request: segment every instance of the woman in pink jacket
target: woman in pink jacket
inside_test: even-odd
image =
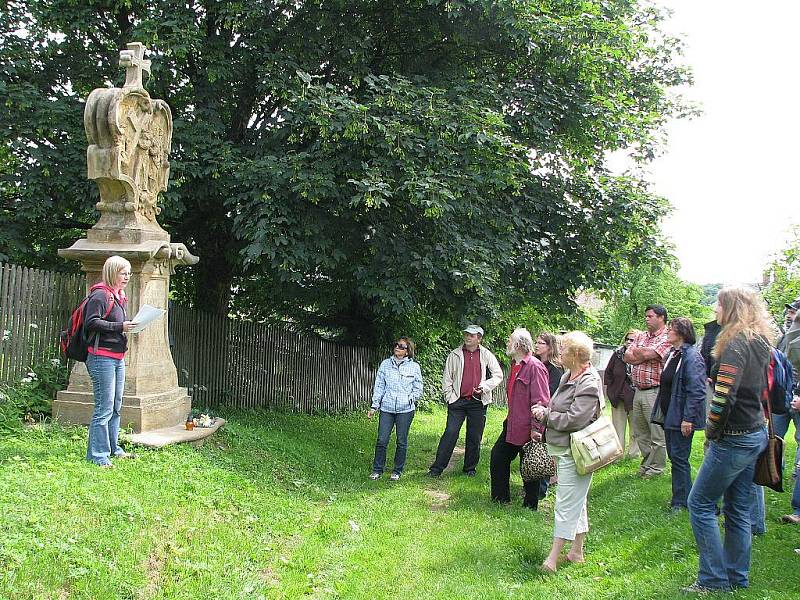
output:
[[[490,461],[491,489],[491,497],[494,502],[510,503],[510,464],[522,451],[523,446],[530,440],[542,441],[545,426],[533,418],[531,412],[534,406],[547,406],[549,401],[548,372],[545,366],[533,354],[533,340],[527,329],[517,328],[510,336],[507,343],[507,351],[512,360],[512,365],[507,381],[508,415],[503,424],[503,430],[492,449]],[[523,505],[535,511],[538,507],[540,480],[534,480],[524,483],[524,496]]]

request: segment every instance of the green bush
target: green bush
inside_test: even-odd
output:
[[[23,418],[41,418],[50,416],[52,412],[52,402],[55,396],[56,392],[65,388],[68,380],[68,368],[60,358],[51,355],[43,358],[38,362],[18,381],[10,385],[5,386],[0,393],[0,427],[5,428],[13,427],[20,423]]]

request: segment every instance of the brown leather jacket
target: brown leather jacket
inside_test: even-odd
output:
[[[607,397],[614,408],[617,408],[622,401],[626,412],[631,412],[634,393],[630,379],[627,373],[627,365],[623,362],[622,357],[625,349],[622,347],[616,350],[612,355],[606,367],[604,374],[604,383],[607,389]]]

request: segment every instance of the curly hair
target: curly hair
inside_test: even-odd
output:
[[[573,331],[564,335],[561,340],[562,346],[562,352],[561,357],[565,367],[571,370],[590,361],[594,350],[594,345],[592,339],[585,333],[581,331]]]
[[[762,336],[772,344],[774,340],[774,335],[765,303],[755,290],[745,287],[728,287],[721,289],[718,293],[717,300],[719,308],[717,321],[722,327],[712,351],[713,356],[719,359],[729,342],[736,336],[742,332],[749,341],[756,336]]]

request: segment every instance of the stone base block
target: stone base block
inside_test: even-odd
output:
[[[135,433],[165,428],[184,423],[191,409],[191,403],[186,388],[176,388],[172,391],[146,396],[132,396],[124,395],[121,414],[121,429],[132,427]],[[53,417],[55,421],[65,424],[90,424],[94,408],[93,394],[89,392],[64,390],[57,393],[57,397],[53,404]]]
[[[183,424],[161,429],[126,436],[127,441],[133,444],[153,448],[160,448],[170,444],[183,443],[189,443],[196,446],[201,446],[205,439],[212,435],[226,423],[224,419],[216,418],[214,424],[210,427],[206,428],[196,427],[188,432]]]

